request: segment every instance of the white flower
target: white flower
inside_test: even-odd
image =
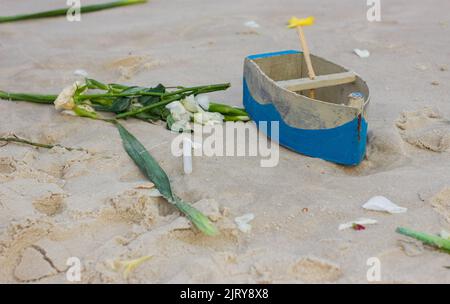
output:
[[[74,95],[80,83],[76,82],[73,84],[63,89],[54,102],[55,107],[57,111],[66,110],[71,110],[73,109],[75,105],[74,100]]]
[[[171,126],[171,131],[178,132],[182,131],[183,132],[188,132],[192,131],[192,126],[190,122],[186,120],[177,120],[179,121],[175,121]]]
[[[197,103],[203,110],[208,111],[210,102],[209,103],[209,99],[208,95],[197,95],[195,98],[195,99]]]
[[[189,95],[181,101],[182,104],[186,110],[192,113],[196,113],[200,111],[201,109],[197,103],[197,102],[193,95]]]
[[[200,112],[194,114],[194,122],[199,124],[206,125],[222,124],[224,119],[224,117],[222,114],[214,112]]]
[[[191,116],[191,112],[190,114],[179,101],[175,101],[171,103],[166,105],[166,107],[170,112],[172,116],[172,118],[176,121],[189,121]]]

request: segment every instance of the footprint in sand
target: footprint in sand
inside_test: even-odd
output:
[[[302,257],[292,266],[291,271],[294,277],[306,283],[317,283],[334,282],[339,279],[342,275],[342,271],[339,266],[329,262],[313,257]]]
[[[118,71],[120,75],[120,80],[126,81],[130,79],[142,71],[152,69],[161,65],[163,62],[152,58],[148,56],[127,56],[129,57],[120,58],[105,64],[105,68],[109,69],[113,69]]]
[[[417,111],[407,112],[402,113],[395,124],[399,129],[403,140],[410,144],[419,148],[436,152],[440,152],[449,151],[450,147],[450,120],[443,118],[438,111],[428,107],[427,107]]]
[[[447,222],[450,223],[450,187],[447,187],[442,190],[431,198],[430,202],[433,208],[446,219]]]
[[[62,212],[65,206],[64,199],[66,195],[62,193],[50,193],[33,201],[33,205],[36,210],[41,213],[49,216],[53,216]]]
[[[262,257],[258,257],[257,262],[254,262],[251,268],[251,272],[252,276],[257,283],[292,282],[299,283],[299,282],[308,283],[328,283],[335,282],[342,276],[343,272],[339,265],[329,261],[324,260],[314,256],[307,256],[297,257],[287,253],[283,255],[273,255],[269,253]],[[238,257],[238,260],[242,261],[242,257]]]
[[[0,157],[0,174],[10,174],[16,171],[16,167],[12,158],[8,157]]]

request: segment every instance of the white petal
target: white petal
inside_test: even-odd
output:
[[[171,110],[176,108],[180,106],[180,102],[178,101],[174,101],[170,103],[165,106],[168,110]]]
[[[192,113],[194,113],[198,112],[198,109],[199,107],[193,95],[189,95],[191,96],[188,96],[181,101],[182,104],[186,110]]]
[[[177,132],[177,133],[181,131],[184,132],[188,132],[192,131],[192,127],[189,121],[187,120],[177,120],[179,121],[175,121],[171,126],[171,131]]]
[[[202,112],[200,113],[195,113],[194,116],[194,122],[204,125],[210,125],[219,124],[223,123],[224,116],[222,114],[214,112]]]
[[[251,28],[258,28],[261,26],[255,21],[251,20],[246,22],[245,21],[244,25]]]
[[[209,96],[207,95],[197,95],[195,98],[197,103],[206,111],[208,111],[210,102],[209,101]]]
[[[373,197],[369,200],[362,206],[364,209],[376,211],[380,211],[387,212],[392,214],[399,213],[403,213],[407,211],[407,208],[401,207],[395,204],[388,199],[382,196],[376,196],[374,197]]]
[[[175,121],[189,121],[191,116],[191,112],[190,114],[179,101],[175,101],[171,103],[165,106],[167,107],[165,108],[169,109],[172,116]]]
[[[80,85],[83,85],[79,82],[75,82],[70,86],[65,87],[58,96],[54,102],[54,103],[56,110],[71,110],[75,106],[74,102],[73,97],[77,89]]]
[[[246,233],[250,232],[252,227],[249,223],[249,222],[253,220],[255,216],[254,215],[253,213],[248,213],[234,219],[234,220],[238,227],[238,229],[245,233]]]
[[[74,75],[76,76],[83,77],[88,77],[88,72],[83,69],[78,69],[74,71]]]
[[[361,218],[354,221],[345,223],[344,224],[340,224],[338,228],[340,230],[344,230],[350,228],[352,228],[354,224],[363,225],[367,225],[379,223],[376,220],[367,218]]]
[[[361,58],[366,58],[370,56],[370,52],[367,50],[363,50],[355,48],[354,50],[353,50],[356,55],[357,55]]]

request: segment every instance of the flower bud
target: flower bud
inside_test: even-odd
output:
[[[66,110],[71,110],[75,107],[74,98],[73,98],[76,91],[78,87],[78,83],[76,82],[70,86],[64,88],[58,96],[54,102],[55,107],[57,111]]]

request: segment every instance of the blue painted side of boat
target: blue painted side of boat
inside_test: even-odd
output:
[[[273,104],[260,104],[252,97],[244,77],[243,86],[243,103],[251,118],[256,122],[259,127],[259,122],[266,122],[279,121],[279,136],[278,140],[279,144],[302,154],[345,165],[358,165],[365,156],[366,146],[367,123],[362,116],[351,121],[339,127],[328,129],[310,130],[294,128],[285,123]],[[268,123],[267,132],[267,137],[272,137],[270,123]],[[266,57],[277,55],[285,52],[276,52],[278,53],[262,54]],[[252,60],[252,55],[248,57]]]

